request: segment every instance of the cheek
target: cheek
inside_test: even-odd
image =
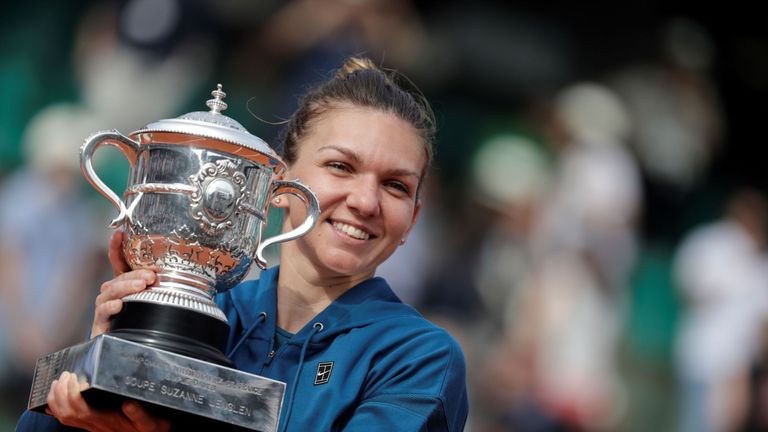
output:
[[[317,181],[307,185],[317,198],[322,213],[334,206],[335,204],[344,199],[345,195],[346,185],[337,179],[331,176],[325,176],[322,181]]]
[[[306,211],[306,207],[303,201],[296,197],[287,194],[290,204],[286,210],[287,214],[285,215],[290,218],[292,226],[296,227],[302,223],[305,219],[307,215]]]
[[[415,204],[398,203],[401,205],[393,206],[392,211],[390,214],[389,223],[390,227],[393,231],[398,233],[398,235],[406,233],[411,227],[413,223],[413,218],[415,210]]]

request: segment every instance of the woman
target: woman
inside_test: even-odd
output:
[[[307,94],[287,125],[282,138],[288,178],[299,178],[315,192],[323,209],[316,227],[307,236],[281,246],[280,265],[263,272],[258,281],[247,281],[216,298],[231,324],[227,353],[238,369],[286,382],[287,387],[278,429],[299,431],[354,430],[376,431],[462,430],[468,414],[464,359],[458,344],[446,333],[400,302],[383,279],[374,277],[376,268],[404,243],[420,212],[419,190],[432,157],[431,143],[435,119],[423,98],[406,91],[369,60],[352,58],[329,80]],[[52,386],[48,400],[49,412],[63,424],[98,431],[169,431],[169,422],[151,416],[137,402],[125,402],[122,412],[100,412],[89,407],[79,394],[82,386],[74,375],[65,373]],[[92,337],[108,330],[110,316],[120,311],[123,296],[143,289],[154,282],[155,274],[149,270],[129,271],[118,249],[122,237],[115,235],[110,246],[110,258],[118,276],[105,284],[97,298]],[[284,230],[293,229],[304,220],[303,204],[279,197],[272,204],[285,210]],[[66,430],[50,417],[26,412],[17,430]],[[327,373],[318,377],[320,362]]]

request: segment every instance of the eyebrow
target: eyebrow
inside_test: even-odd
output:
[[[362,160],[357,153],[349,149],[332,145],[326,145],[319,148],[318,151],[329,150],[334,150],[338,152],[343,154],[357,164],[361,164]]]
[[[355,163],[359,165],[362,164],[362,160],[358,154],[351,150],[346,148],[333,145],[326,145],[319,148],[318,151],[329,150],[333,150],[343,154]],[[412,176],[416,178],[416,179],[420,179],[421,177],[419,173],[410,170],[404,169],[394,169],[389,171],[388,170],[389,175],[397,177],[402,176]]]

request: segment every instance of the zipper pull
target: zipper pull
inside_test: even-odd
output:
[[[268,354],[268,356],[264,364],[266,366],[268,366],[271,362],[275,355],[276,352],[273,348]]]

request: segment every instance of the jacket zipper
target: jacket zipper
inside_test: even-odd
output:
[[[264,362],[263,366],[263,370],[265,369],[269,369],[271,364],[273,360],[280,352],[284,351],[285,347],[286,346],[281,346],[277,349],[274,349],[274,345],[273,345],[267,355]]]

